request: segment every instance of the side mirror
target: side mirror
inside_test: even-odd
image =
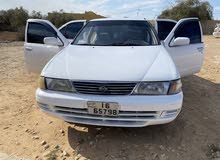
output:
[[[190,39],[186,37],[179,37],[175,38],[173,42],[172,41],[171,46],[180,46],[189,45],[190,43]]]
[[[62,42],[57,39],[58,38],[52,37],[45,37],[44,40],[44,44],[55,46],[63,46]]]

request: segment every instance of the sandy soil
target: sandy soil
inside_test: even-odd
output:
[[[93,160],[128,159],[165,160],[175,160],[179,159],[190,160],[199,160],[216,159],[220,158],[220,39],[206,36],[204,38],[206,49],[205,61],[201,73],[183,79],[184,100],[182,112],[176,120],[170,124],[140,128],[116,128],[102,127],[100,128],[88,126],[77,126],[66,123],[61,120],[50,117],[43,113],[37,108],[35,100],[35,92],[37,85],[38,76],[27,74],[24,68],[23,51],[22,42],[15,42],[7,44],[0,44],[0,141],[0,152],[6,153],[13,156],[23,157],[29,159],[89,159]],[[48,145],[40,145],[44,139]]]

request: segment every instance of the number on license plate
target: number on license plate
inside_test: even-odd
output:
[[[101,102],[89,102],[87,104],[88,106],[88,110],[89,114],[103,115],[112,116],[117,116],[119,111],[119,107],[118,103],[110,102],[111,103]]]

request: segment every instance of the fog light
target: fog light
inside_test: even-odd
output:
[[[49,105],[37,102],[38,106],[42,109],[47,111],[51,111],[51,107]]]
[[[172,110],[164,111],[162,112],[160,117],[165,118],[169,118],[174,117],[178,115],[180,111],[180,109],[175,109],[177,110]]]

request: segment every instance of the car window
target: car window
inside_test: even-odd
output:
[[[85,45],[112,46],[140,46],[157,45],[159,44],[158,40],[154,31],[151,25],[146,21],[134,21],[130,20],[130,21],[125,20],[119,21],[121,20],[114,20],[110,21],[92,21],[87,24],[76,38],[74,42],[71,44],[80,45]]]
[[[28,24],[27,37],[27,42],[30,43],[37,43],[44,44],[44,38],[47,37],[57,37],[55,31],[51,29],[45,25],[38,23],[36,23],[32,22]]]
[[[65,37],[66,27],[66,26],[61,29],[60,30],[60,31]]]
[[[62,27],[63,31],[60,32],[68,39],[74,39],[76,35],[80,30],[82,28],[84,24],[84,22],[73,22],[75,23],[71,23],[66,26],[64,30]]]
[[[176,24],[175,22],[165,21],[157,21],[157,23],[158,29],[157,27],[158,31],[158,36],[160,40],[165,40],[166,38],[169,34]]]
[[[201,43],[201,31],[200,26],[198,21],[191,21],[184,23],[178,27],[175,33],[175,38],[180,37],[188,37],[190,40],[190,44],[199,43]]]

